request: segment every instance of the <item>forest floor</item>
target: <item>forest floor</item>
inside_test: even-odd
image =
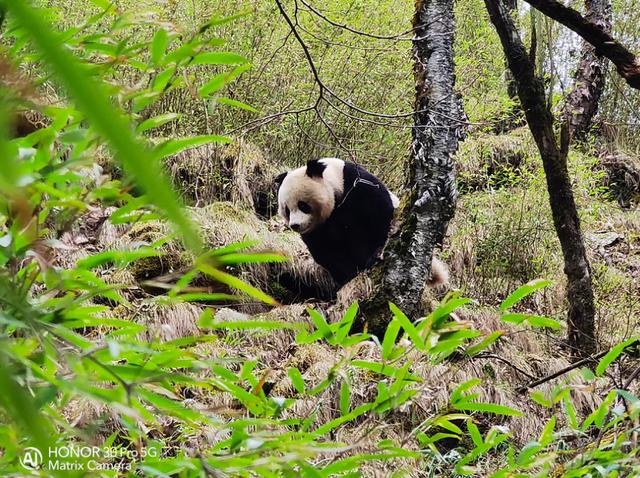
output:
[[[475,301],[455,313],[455,319],[485,333],[504,331],[502,338],[487,353],[472,359],[452,360],[435,365],[414,350],[411,371],[423,380],[419,393],[403,408],[394,412],[379,427],[358,419],[340,430],[334,440],[363,447],[390,438],[411,448],[413,425],[429,418],[434,411],[446,406],[452,386],[474,378],[482,379],[480,398],[487,402],[515,407],[525,412],[523,417],[504,417],[498,421],[522,444],[539,435],[552,410],[523,399],[517,388],[570,365],[564,329],[550,332],[501,322],[496,306],[513,290],[532,279],[550,279],[554,284],[522,301],[519,311],[565,321],[566,307],[562,260],[550,216],[543,174],[531,139],[524,128],[505,135],[474,134],[462,145],[457,160],[461,196],[440,256],[451,270],[450,284],[440,289],[425,291],[424,300],[432,308],[451,289]],[[273,295],[281,304],[271,308],[253,301],[223,304],[165,303],[162,283],[177,278],[193,259],[170,234],[168,227],[161,220],[116,226],[107,219],[111,210],[96,208],[62,239],[68,247],[58,261],[69,264],[90,253],[162,242],[163,256],[142,258],[126,268],[104,267],[101,273],[106,283],[127,284],[125,296],[133,306],[114,308],[113,314],[146,325],[147,338],[168,341],[208,333],[198,324],[204,310],[214,306],[214,322],[263,320],[310,324],[306,308],[315,307],[336,322],[353,301],[366,297],[371,285],[366,275],[356,278],[332,299],[330,278],[313,262],[297,234],[285,229],[273,212],[272,173],[278,170],[259,149],[242,141],[232,146],[194,148],[170,160],[168,167],[186,199],[199,204],[189,210],[209,247],[220,247],[238,241],[257,240],[256,249],[283,253],[291,259],[285,263],[256,265],[233,270],[242,278]],[[636,207],[621,207],[608,173],[595,156],[575,150],[569,157],[585,237],[592,266],[597,304],[598,341],[602,350],[637,333],[640,315],[640,213]],[[293,330],[257,330],[214,331],[218,339],[191,346],[194,355],[216,357],[230,364],[251,358],[270,395],[287,398],[297,394],[287,369],[297,367],[309,388],[318,385],[344,357],[344,352],[321,342],[297,344]],[[321,396],[298,401],[286,413],[292,417],[304,417],[315,411],[318,426],[339,417],[340,386],[333,385]],[[587,413],[600,403],[592,381],[588,386],[578,368],[534,389],[548,396],[558,383],[572,383],[574,405],[579,413]],[[231,393],[184,389],[184,403],[191,407],[214,410],[223,418],[236,415],[238,405]],[[349,369],[352,408],[374,399],[380,378],[373,371]],[[81,428],[103,418],[100,434],[107,437],[117,425],[105,415],[107,409],[74,402],[68,408],[69,420]],[[393,469],[421,476],[412,460],[397,459],[362,468],[370,476],[385,476]],[[349,351],[350,359],[381,360],[379,348],[370,340]],[[205,429],[191,437],[193,448],[214,443],[220,438],[216,429]],[[429,465],[435,477],[459,457],[454,450]],[[167,416],[159,433],[171,434],[172,422]],[[486,470],[499,468],[500,457],[486,464]],[[195,284],[215,289],[212,283],[204,280]],[[497,425],[495,419],[484,426]]]

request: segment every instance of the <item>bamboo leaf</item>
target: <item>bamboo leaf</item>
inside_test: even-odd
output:
[[[161,60],[165,53],[167,47],[169,43],[169,38],[168,33],[162,28],[157,30],[153,38],[151,46],[151,56],[153,64],[160,64]]]
[[[252,112],[258,112],[258,110],[252,106],[237,100],[232,99],[224,97],[216,97],[216,102],[229,106],[245,110]]]
[[[346,380],[343,380],[341,384],[340,393],[339,405],[340,411],[342,415],[347,415],[350,410],[350,401],[351,395],[350,388]]]
[[[248,284],[240,279],[207,264],[199,264],[198,268],[204,273],[210,276],[214,279],[257,299],[271,305],[276,305],[277,303],[273,298],[256,288]]]
[[[633,338],[621,343],[612,348],[600,361],[597,366],[595,371],[597,376],[602,376],[609,365],[617,359],[621,355],[625,348],[629,347],[631,345],[636,343],[639,339]]]
[[[148,130],[158,127],[182,117],[182,115],[177,113],[166,113],[148,119],[139,124],[136,129],[138,133],[141,133]]]
[[[35,46],[42,53],[42,57],[61,81],[79,109],[86,117],[97,131],[106,139],[118,159],[140,187],[145,191],[148,197],[177,227],[189,247],[197,251],[203,247],[197,231],[182,209],[181,204],[172,188],[157,159],[134,135],[128,119],[112,105],[104,84],[91,76],[89,70],[81,64],[63,45],[59,34],[55,33],[47,23],[41,10],[30,7],[29,2],[0,0],[0,4],[5,7],[28,33]]]
[[[201,97],[205,97],[221,89],[240,75],[251,68],[251,64],[245,64],[235,68],[230,72],[217,75],[202,86],[199,90],[199,94]]]
[[[546,287],[552,284],[552,282],[548,280],[540,279],[536,279],[525,284],[517,289],[511,294],[501,303],[500,308],[502,310],[506,310],[511,307],[517,303],[525,297],[542,288]]]
[[[304,395],[306,391],[306,388],[304,380],[299,370],[293,366],[288,369],[288,375],[291,380],[294,387],[299,394]]]
[[[474,356],[487,348],[491,345],[504,334],[504,331],[499,330],[492,333],[485,337],[478,343],[471,346],[466,349],[466,353],[470,356]]]
[[[393,303],[389,303],[389,306],[394,316],[410,338],[413,344],[420,350],[424,350],[425,346],[424,342],[418,331],[405,314]]]
[[[474,402],[461,401],[463,402],[458,402],[453,405],[455,409],[463,411],[474,411],[497,414],[497,415],[518,416],[523,416],[523,412],[507,406],[490,403]]]
[[[335,333],[338,343],[342,343],[349,333],[350,331],[358,311],[358,303],[354,302],[349,308],[338,325],[337,331]]]
[[[196,55],[190,63],[190,65],[241,65],[248,62],[247,58],[239,54],[228,52],[204,52]]]
[[[216,142],[221,143],[230,143],[231,141],[228,137],[217,135],[203,135],[180,139],[171,139],[162,143],[156,147],[155,152],[158,158],[164,158],[171,155],[176,154],[184,150],[210,143]]]
[[[400,328],[400,322],[394,317],[391,321],[387,327],[383,341],[382,346],[382,355],[383,359],[387,360],[391,357]]]

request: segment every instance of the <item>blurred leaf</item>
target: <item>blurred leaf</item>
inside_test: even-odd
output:
[[[501,316],[501,320],[505,322],[520,324],[524,322],[533,327],[544,327],[556,329],[560,329],[562,326],[558,321],[546,317],[522,313],[506,313]]]
[[[298,323],[290,323],[282,321],[276,321],[250,319],[245,321],[227,321],[215,322],[207,326],[207,328],[216,329],[245,330],[255,329],[258,330],[262,329],[265,330],[277,330],[281,329],[286,330],[299,330],[304,328],[304,324]]]
[[[162,143],[156,147],[155,152],[158,158],[164,158],[171,155],[176,154],[184,150],[210,143],[230,143],[231,141],[228,137],[216,135],[201,135],[203,136],[198,136],[179,139],[170,139]]]
[[[344,379],[341,383],[340,391],[339,406],[340,411],[342,415],[347,415],[350,410],[350,402],[351,394],[348,382]]]
[[[352,366],[360,368],[367,369],[377,373],[391,377],[396,377],[402,373],[402,369],[388,365],[376,362],[361,360],[352,360],[351,363]],[[418,376],[410,373],[406,375],[406,379],[413,381],[420,382],[423,380]]]
[[[306,391],[305,383],[303,378],[300,372],[297,368],[293,367],[288,367],[288,375],[290,378],[294,387],[299,394],[304,395]]]
[[[140,396],[152,405],[159,411],[178,418],[184,420],[189,423],[196,423],[204,421],[204,416],[198,412],[187,408],[181,403],[151,391],[144,387],[138,387],[137,392]]]
[[[362,405],[361,405],[350,412],[350,413],[342,415],[336,419],[332,420],[316,429],[314,432],[317,436],[323,436],[327,433],[334,429],[343,424],[351,421],[357,418],[368,411],[375,405],[371,403],[367,403]]]
[[[177,113],[166,113],[148,119],[139,124],[136,129],[139,134],[143,132],[163,125],[169,122],[173,121],[182,117],[182,115]]]
[[[154,35],[151,46],[151,56],[153,64],[159,64],[164,56],[166,49],[169,43],[169,38],[168,34],[165,29],[159,28]]]
[[[77,261],[77,267],[83,269],[92,269],[110,263],[114,263],[121,267],[142,258],[152,257],[156,257],[162,254],[160,251],[149,247],[141,247],[137,249],[129,251],[119,251],[115,250],[102,252],[94,255],[83,258]]]
[[[467,427],[470,435],[475,446],[481,446],[485,443],[484,442],[478,428],[473,422],[472,420],[468,420],[467,423]]]
[[[459,401],[453,405],[455,409],[465,411],[476,411],[500,415],[515,416],[523,416],[523,412],[507,406],[490,403]]]
[[[5,344],[1,342],[0,357],[0,391],[0,405],[5,411],[8,418],[18,424],[24,433],[32,438],[34,443],[39,450],[46,450],[50,443],[50,437],[55,435],[50,425],[40,412],[31,394],[24,388],[19,385],[11,375],[10,372],[15,367],[10,367],[6,360],[5,356],[6,350],[4,350]]]
[[[184,302],[197,302],[201,301],[208,302],[233,301],[241,300],[241,298],[232,294],[220,293],[196,292],[189,292],[185,293],[176,294],[173,298],[177,300]]]
[[[467,347],[466,352],[471,357],[476,355],[487,348],[491,345],[504,334],[504,331],[498,330],[484,337],[481,341],[474,345]]]
[[[221,265],[253,264],[254,263],[266,263],[285,262],[289,260],[286,256],[274,253],[228,253],[226,254],[217,256],[216,261]]]
[[[218,26],[233,22],[234,21],[245,16],[250,15],[254,11],[251,9],[246,9],[232,15],[224,17],[214,17],[200,27],[200,31],[201,33],[205,31],[214,26]]]
[[[258,110],[252,106],[236,100],[224,97],[217,97],[215,101],[222,104],[233,107],[253,112],[258,112]]]
[[[451,394],[449,399],[451,403],[455,403],[463,399],[463,393],[480,384],[481,380],[476,378],[475,379],[471,379],[458,385]]]
[[[243,56],[235,53],[227,52],[204,52],[196,55],[190,63],[190,65],[239,65],[247,63],[249,61]]]
[[[277,303],[273,298],[256,288],[248,284],[240,279],[206,264],[199,264],[198,267],[202,272],[210,276],[214,279],[244,293],[261,301],[267,304],[276,305]]]
[[[553,441],[553,434],[555,429],[556,421],[556,416],[552,416],[548,421],[540,435],[539,441],[543,446],[547,446],[549,444]]]
[[[178,228],[188,246],[197,251],[201,249],[201,240],[198,233],[182,209],[180,202],[163,172],[160,165],[150,152],[133,134],[129,122],[122,113],[113,107],[103,84],[90,76],[88,72],[61,43],[59,35],[53,32],[45,20],[46,16],[25,2],[1,1],[5,7],[28,33],[45,60],[63,83],[77,105],[100,134],[106,138],[120,161],[128,172],[145,191],[150,199]]]

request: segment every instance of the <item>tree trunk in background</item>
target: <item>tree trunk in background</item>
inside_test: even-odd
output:
[[[507,87],[507,93],[509,97],[513,102],[508,118],[504,121],[501,121],[496,129],[496,132],[503,134],[524,125],[524,115],[518,97],[516,84],[514,80],[513,75],[509,69],[507,64],[506,66],[505,79]],[[517,9],[517,0],[505,0],[505,5],[509,12],[512,13]],[[535,30],[533,30],[532,37],[532,45],[535,44]]]
[[[597,112],[600,98],[605,87],[605,58],[597,54],[595,48],[589,43],[583,40],[581,59],[575,74],[573,89],[567,98],[563,113],[563,119],[568,125],[570,135],[583,140],[591,125],[593,118]],[[589,21],[598,25],[607,32],[611,32],[611,0],[585,0],[587,11],[585,18]]]
[[[453,157],[463,132],[464,118],[461,99],[454,89],[455,82],[453,45],[455,28],[454,15],[454,0],[417,0],[413,22],[415,39],[413,43],[414,71],[416,91],[411,170],[412,177],[410,181],[411,195],[401,214],[403,222],[399,235],[391,240],[386,249],[386,258],[380,272],[379,288],[362,307],[370,331],[381,337],[384,333],[390,318],[387,302],[393,301],[410,317],[415,318],[422,312],[420,299],[430,274],[432,254],[435,245],[442,243],[449,220],[453,217],[457,195],[455,182]]]
[[[590,265],[587,258],[567,167],[567,143],[563,140],[563,148],[559,147],[554,136],[552,114],[546,106],[544,85],[542,79],[536,76],[534,68],[511,17],[501,0],[484,0],[491,19],[498,33],[511,70],[517,84],[518,94],[524,109],[529,127],[536,142],[542,158],[555,228],[560,241],[564,259],[564,269],[568,282],[567,295],[569,304],[568,323],[568,342],[575,356],[583,356],[591,354],[596,348],[594,324],[595,312]]]

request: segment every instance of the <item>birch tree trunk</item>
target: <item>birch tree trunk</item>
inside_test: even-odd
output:
[[[485,0],[485,4],[489,12],[490,18],[498,33],[510,68],[517,84],[518,94],[525,112],[528,124],[540,152],[543,163],[555,229],[561,244],[564,260],[564,270],[568,281],[567,296],[569,304],[568,321],[568,343],[575,356],[583,356],[591,354],[596,348],[595,335],[595,308],[590,265],[587,258],[567,165],[568,136],[565,128],[561,146],[556,143],[553,127],[553,117],[546,105],[543,80],[538,77],[511,17],[502,0]]]
[[[448,224],[454,213],[457,196],[454,174],[454,155],[464,131],[463,126],[464,118],[461,99],[454,89],[455,84],[453,43],[455,30],[454,11],[454,0],[417,0],[413,23],[415,29],[413,47],[415,89],[415,111],[412,141],[411,176],[409,182],[411,194],[401,213],[403,223],[399,235],[391,240],[387,246],[385,262],[382,266],[378,289],[370,300],[362,306],[369,330],[379,336],[383,335],[390,318],[387,302],[395,302],[411,319],[421,312],[420,299],[429,277],[434,246],[442,243]]]

